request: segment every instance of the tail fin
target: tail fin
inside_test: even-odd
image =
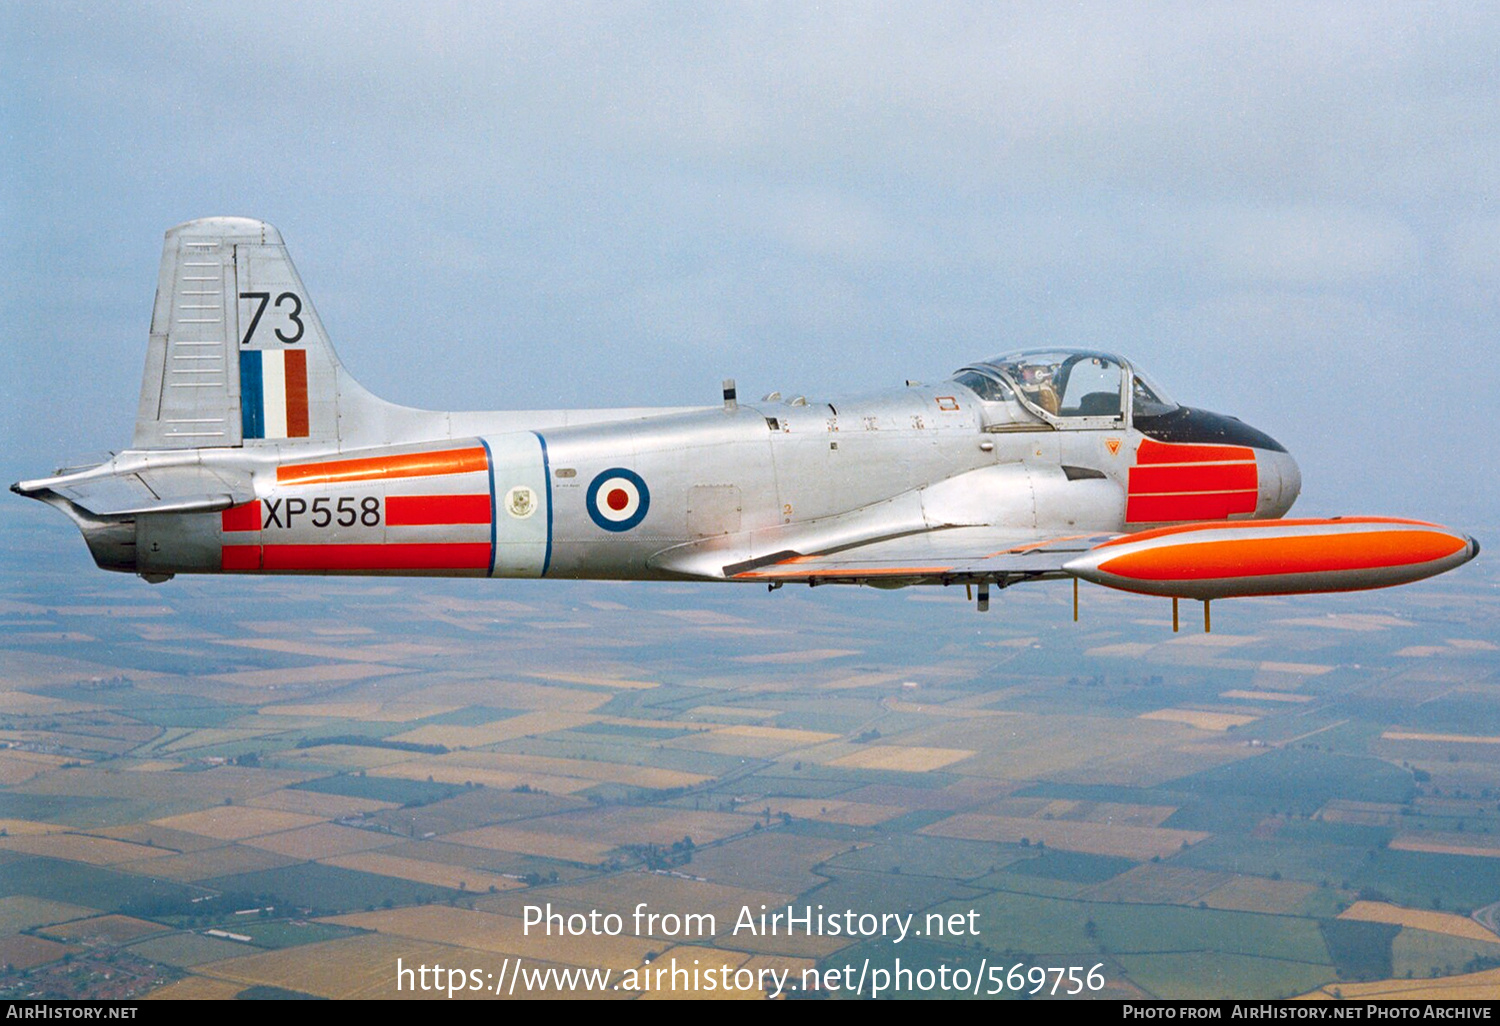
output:
[[[133,444],[134,449],[174,449],[340,442],[350,426],[382,419],[380,413],[398,409],[370,395],[342,368],[277,230],[263,221],[215,216],[172,227],[166,234]]]

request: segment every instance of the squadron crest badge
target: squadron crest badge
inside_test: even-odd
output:
[[[507,511],[514,519],[527,519],[536,511],[537,505],[535,493],[527,486],[515,486],[508,491],[505,498],[505,507]]]

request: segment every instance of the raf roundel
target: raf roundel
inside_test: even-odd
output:
[[[636,527],[644,520],[649,508],[649,491],[644,480],[635,472],[622,468],[614,468],[602,472],[593,479],[586,492],[586,506],[589,516],[598,527],[611,532],[624,532]]]

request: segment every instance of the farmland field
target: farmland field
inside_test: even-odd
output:
[[[1237,602],[1223,633],[1173,635],[1159,608],[1121,595],[1096,595],[1075,627],[1065,592],[1007,588],[1003,616],[976,617],[959,589],[750,590],[513,582],[413,581],[190,579],[152,592],[152,614],[128,616],[139,582],[64,578],[0,586],[0,909],[18,963],[4,985],[69,979],[64,968],[97,951],[158,973],[162,998],[296,995],[394,997],[395,959],[491,972],[507,957],[540,967],[638,967],[646,956],[829,969],[867,955],[882,965],[1103,964],[1108,997],[1267,997],[1311,993],[1488,993],[1500,939],[1470,914],[1500,901],[1500,651],[1478,644],[1500,629],[1492,576],[1470,584],[1454,576],[1453,591],[1394,593],[1372,610],[1362,597]],[[973,917],[976,934],[891,941],[729,931],[742,915],[821,907],[825,910]],[[657,925],[614,938],[526,935],[527,905],[568,913],[712,915],[718,935],[687,938]]]

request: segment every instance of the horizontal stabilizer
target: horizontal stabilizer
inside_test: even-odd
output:
[[[133,469],[116,468],[110,463],[89,470],[47,479],[19,482],[11,489],[19,494],[43,499],[56,496],[97,517],[120,517],[156,513],[210,512],[229,508],[255,498],[249,475],[225,469],[194,465]]]

